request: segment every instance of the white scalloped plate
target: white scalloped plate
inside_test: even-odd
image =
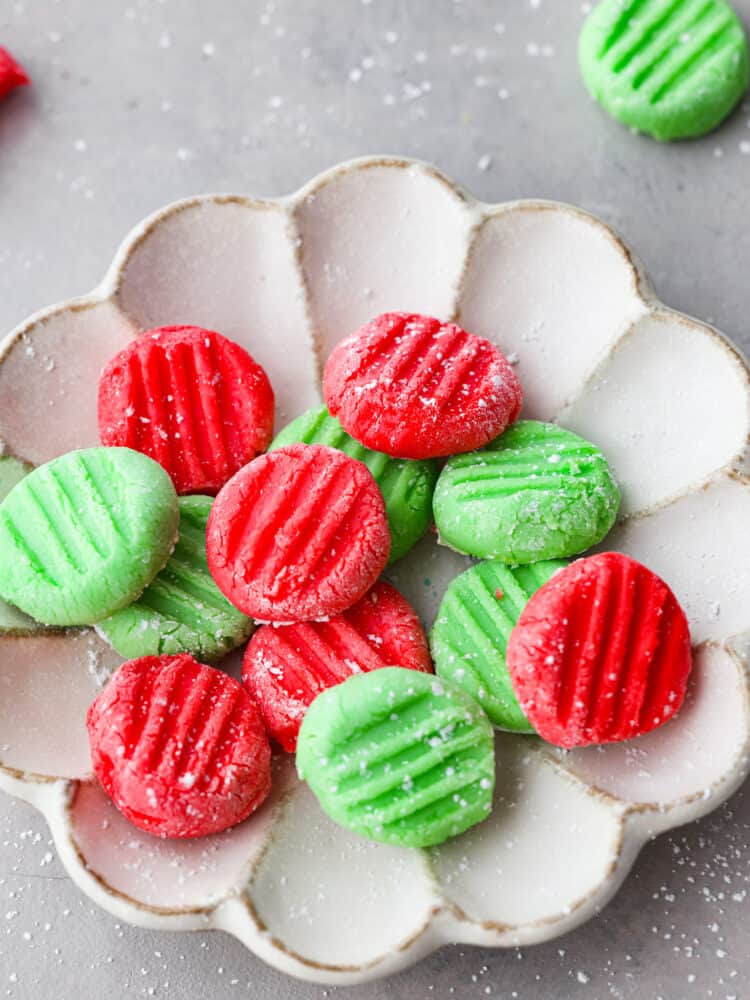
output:
[[[517,356],[529,416],[559,420],[599,444],[613,462],[624,492],[623,518],[606,546],[630,552],[662,574],[678,593],[690,616],[697,657],[688,702],[678,718],[653,734],[628,744],[562,754],[531,738],[497,735],[498,787],[492,818],[463,836],[429,852],[400,850],[361,841],[326,820],[286,759],[278,759],[273,798],[255,817],[225,834],[191,842],[158,841],[128,826],[91,780],[83,713],[117,659],[91,631],[0,635],[0,786],[34,804],[47,818],[61,858],[81,890],[120,918],[145,926],[177,930],[222,928],[277,968],[310,980],[350,984],[395,971],[448,941],[507,947],[551,939],[594,915],[614,893],[647,838],[713,810],[747,775],[750,717],[745,634],[750,628],[750,485],[742,474],[750,427],[750,390],[745,362],[719,333],[660,304],[630,252],[605,225],[576,208],[545,202],[481,205],[426,164],[382,158],[353,161],[330,170],[288,198],[266,201],[234,196],[204,196],[171,205],[144,222],[127,238],[101,285],[90,295],[38,313],[10,335],[0,349],[0,431],[8,453],[36,465],[66,450],[96,443],[95,389],[100,366],[142,328],[189,322],[218,329],[246,346],[268,370],[278,396],[278,426],[318,401],[320,364],[339,338],[382,310],[407,309],[453,319]],[[466,561],[426,539],[390,573],[430,625],[444,587]]]

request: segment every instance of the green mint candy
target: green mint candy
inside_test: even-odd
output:
[[[614,525],[621,495],[603,453],[588,441],[556,425],[527,420],[518,422],[482,450],[451,457],[440,474],[432,503],[440,542],[462,553],[512,564],[526,564],[572,556],[599,542]]]
[[[501,729],[521,733],[533,733],[534,729],[526,718],[515,696],[506,662],[506,652],[509,636],[530,596],[560,569],[567,565],[566,561],[556,560],[515,567],[488,561],[474,565],[455,578],[447,588],[430,635],[431,650],[437,675],[458,685],[480,704],[493,724]]]
[[[484,820],[491,811],[495,776],[493,729],[480,707],[466,693],[448,681],[403,668],[389,667],[354,676],[319,695],[308,709],[300,730],[297,748],[297,767],[327,814],[337,823],[368,839],[406,847],[424,847],[438,844]]]
[[[731,6],[723,0],[602,0],[587,17],[579,40],[579,60],[584,81],[591,94],[611,116],[628,126],[663,141],[699,136],[718,126],[739,101],[748,84],[748,46],[743,27]]]
[[[42,626],[16,608],[0,599],[0,633],[11,634],[27,634],[42,630]],[[31,471],[33,467],[11,456],[0,456],[0,503],[13,487]]]
[[[58,626],[93,624],[136,599],[168,560],[178,533],[178,500],[170,478],[157,462],[131,449],[102,447],[70,452],[34,470],[18,482],[0,505],[0,596],[41,623]]]
[[[123,656],[129,659],[150,655],[189,653],[202,662],[215,662],[244,642],[252,632],[253,622],[226,599],[213,581],[207,565],[205,533],[213,498],[195,495],[179,497],[179,538],[173,553],[166,565],[134,603],[116,612],[97,625],[97,631]]]

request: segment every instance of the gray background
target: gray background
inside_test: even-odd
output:
[[[13,51],[33,75],[34,88],[14,94],[0,109],[0,332],[43,305],[86,291],[98,281],[123,235],[140,218],[172,199],[208,190],[277,195],[292,190],[321,169],[353,155],[389,152],[426,158],[488,201],[533,196],[574,201],[614,224],[642,257],[663,300],[713,322],[745,348],[750,348],[747,318],[750,250],[750,106],[747,102],[720,131],[700,141],[667,146],[634,136],[606,118],[584,93],[576,68],[575,44],[587,5],[575,0],[317,0],[125,0],[0,0],[0,42]],[[741,793],[711,817],[660,839],[644,851],[625,887],[600,918],[557,942],[512,952],[449,947],[389,982],[388,993],[399,998],[657,998],[743,998],[750,995],[748,883],[750,876],[750,795]],[[300,984],[265,967],[226,935],[159,935],[120,925],[77,893],[53,855],[44,824],[30,808],[0,795],[0,995],[21,998],[251,998],[369,1000],[382,995],[384,984],[337,990]],[[750,23],[750,0],[735,3]]]

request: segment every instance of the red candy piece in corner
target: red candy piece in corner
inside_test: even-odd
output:
[[[351,606],[373,585],[388,561],[390,537],[382,494],[366,466],[339,451],[320,445],[292,444],[262,456],[242,469],[220,492],[212,508],[207,527],[207,554],[210,571],[219,588],[238,609],[258,620],[287,623],[331,616]]]
[[[578,560],[557,573],[530,598],[509,638],[506,660],[515,692],[528,719],[544,740],[566,748],[621,741],[639,736],[669,720],[678,711],[684,699],[691,662],[690,636],[686,617],[671,589],[649,569],[621,553],[605,553]]]
[[[98,416],[101,443],[107,446],[125,446],[144,453],[160,463],[170,475],[179,494],[215,494],[234,473],[268,447],[273,431],[274,395],[266,373],[239,345],[215,332],[194,326],[162,327],[143,333],[110,361],[103,371],[99,381]]]
[[[6,49],[0,46],[0,101],[15,88],[21,86],[28,85],[32,82],[21,65],[16,61]]]
[[[456,325],[418,314],[384,313],[339,344],[330,355],[324,371],[324,396],[329,411],[339,419],[347,432],[368,447],[398,458],[419,459],[444,456],[478,449],[496,437],[518,417],[522,401],[522,388],[508,361],[494,345],[461,329]]]
[[[300,726],[307,708],[319,693],[343,681],[353,674],[394,665],[429,673],[432,668],[426,638],[418,618],[408,601],[388,583],[380,581],[350,609],[324,622],[310,622],[281,626],[264,625],[255,632],[246,650],[242,675],[243,683],[260,707],[268,731],[286,751],[294,752]]]
[[[108,796],[129,821],[147,833],[163,837],[197,837],[219,832],[245,819],[264,801],[270,789],[270,747],[258,708],[240,683],[219,670],[197,663],[190,655],[149,656],[124,663],[89,708],[87,720],[94,770]]]

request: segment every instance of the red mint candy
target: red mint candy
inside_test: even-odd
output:
[[[164,837],[194,837],[219,832],[245,819],[260,805],[270,791],[270,748],[259,710],[240,683],[219,670],[197,663],[190,655],[148,656],[123,663],[88,710],[87,720],[94,771],[116,806],[133,824],[151,834]]]
[[[273,429],[274,395],[265,371],[239,345],[215,332],[196,327],[182,326],[152,329],[140,335],[106,365],[99,382],[98,417],[101,442],[107,446],[124,446],[147,454],[161,464],[171,476],[179,494],[215,494],[234,473],[269,445]]]
[[[307,707],[320,692],[343,681],[352,674],[394,665],[429,673],[432,668],[426,639],[418,617],[406,599],[388,583],[380,580],[368,593],[349,609],[323,622],[310,622],[281,626],[264,625],[255,632],[246,650],[242,675],[243,683],[260,707],[268,732],[288,751],[295,751],[298,732]]]
[[[324,396],[329,411],[339,419],[347,432],[368,447],[398,458],[419,459],[449,455],[478,449],[497,436],[518,417],[522,400],[522,387],[507,360],[494,345],[461,329],[456,325],[418,314],[383,313],[338,345],[330,355],[324,371]]]
[[[530,598],[510,636],[507,649],[507,663],[516,695],[529,720],[542,738],[553,744],[566,748],[621,741],[646,733],[671,718],[681,707],[691,666],[690,636],[686,617],[671,589],[649,569],[621,553],[605,553],[578,560],[558,572]]]
[[[246,614],[261,621],[294,622],[329,616],[349,608],[372,586],[388,561],[390,537],[382,494],[366,466],[339,451],[320,445],[292,444],[262,456],[242,469],[220,492],[212,508],[207,527],[207,556],[212,577],[228,599]]]
[[[6,49],[0,46],[0,100],[18,86],[29,85],[31,81],[21,65],[16,61]]]

